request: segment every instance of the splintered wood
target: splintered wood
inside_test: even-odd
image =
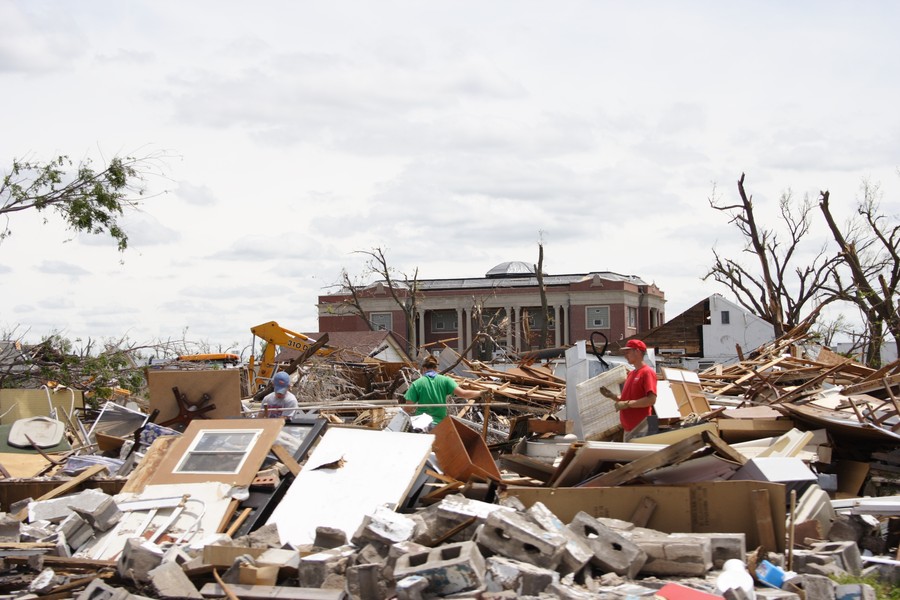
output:
[[[465,382],[469,388],[477,388],[493,392],[496,401],[509,403],[508,409],[534,414],[545,414],[554,412],[566,404],[566,385],[565,380],[557,376],[547,367],[523,364],[508,370],[500,370],[476,361],[464,361],[468,371],[475,375],[476,379],[456,378],[459,383]]]
[[[900,437],[900,361],[895,361],[879,369],[870,368],[812,343],[808,331],[811,321],[800,325],[776,340],[757,349],[745,359],[733,364],[714,366],[698,374],[704,393],[725,403],[730,398],[745,406],[768,405],[790,416],[819,424],[861,430],[875,436]]]

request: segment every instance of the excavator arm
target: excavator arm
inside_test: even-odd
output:
[[[266,342],[260,362],[256,364],[252,354],[249,361],[249,368],[253,383],[252,388],[253,393],[266,386],[274,375],[276,367],[275,359],[277,352],[277,347],[292,349],[302,353],[313,347],[317,341],[301,333],[295,332],[282,327],[275,320],[251,327],[252,334]],[[316,349],[315,354],[321,356],[326,356],[334,352],[334,348],[324,346]]]

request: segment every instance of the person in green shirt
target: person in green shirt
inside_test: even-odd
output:
[[[406,400],[418,406],[405,409],[410,413],[415,408],[414,414],[429,414],[436,425],[448,415],[446,404],[448,396],[453,395],[465,399],[479,398],[484,391],[463,389],[459,387],[455,380],[436,371],[438,362],[434,356],[429,355],[424,359],[421,368],[422,375],[411,384],[404,395]]]

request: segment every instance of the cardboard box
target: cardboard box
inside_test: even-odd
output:
[[[645,527],[668,533],[745,533],[748,549],[760,545],[752,503],[752,490],[767,489],[777,547],[775,551],[784,552],[786,523],[785,485],[754,481],[717,481],[668,486],[655,485],[590,488],[541,488],[510,486],[506,494],[517,497],[528,507],[539,501],[565,523],[569,523],[580,510],[593,516],[630,520],[644,498],[652,499],[657,505]]]

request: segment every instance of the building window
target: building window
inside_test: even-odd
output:
[[[238,473],[260,434],[261,430],[204,430],[195,439],[175,469],[173,473],[223,473],[234,474]]]
[[[721,311],[721,324],[725,325],[730,324],[730,312],[728,311]]]
[[[384,313],[374,313],[370,313],[370,322],[374,330],[379,331],[383,330],[392,331],[392,314],[388,312]]]
[[[586,329],[609,329],[609,306],[590,306],[586,308]]]
[[[637,328],[637,307],[628,307],[627,312],[628,328]]]
[[[458,323],[457,314],[455,310],[443,311],[431,311],[431,329],[433,333],[438,333],[448,331],[456,331],[458,328]]]

